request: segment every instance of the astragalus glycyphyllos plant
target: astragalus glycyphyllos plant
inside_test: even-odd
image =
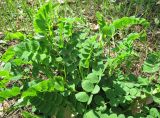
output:
[[[14,99],[17,101],[13,107],[15,109],[23,108],[25,110],[22,114],[24,118],[39,117],[50,117],[54,116],[58,118],[78,117],[91,118],[122,118],[134,116],[135,117],[159,117],[159,113],[157,109],[160,102],[159,96],[160,92],[160,87],[158,83],[154,83],[144,75],[140,75],[137,78],[133,73],[127,74],[121,69],[122,65],[126,64],[129,62],[133,61],[134,57],[140,58],[138,54],[133,47],[134,40],[140,40],[144,39],[144,35],[149,23],[144,19],[132,17],[126,17],[116,20],[111,23],[107,23],[99,12],[97,14],[97,21],[99,25],[99,32],[93,33],[85,27],[87,27],[82,20],[78,18],[60,18],[57,23],[57,29],[53,30],[53,22],[54,18],[53,9],[59,5],[54,5],[50,2],[41,7],[35,16],[33,24],[35,33],[34,36],[27,36],[21,33],[8,33],[6,39],[11,39],[15,37],[19,39],[19,43],[8,48],[0,60],[5,64],[0,71],[0,102],[7,100]],[[143,30],[140,32],[132,32],[122,39],[118,41],[114,41],[115,36],[121,31],[133,25],[139,25],[143,26]],[[156,61],[156,68],[152,71],[156,77],[159,65],[158,55]],[[144,63],[143,69],[144,73],[150,71],[147,69],[152,69],[146,65],[148,61]],[[27,112],[26,107],[31,108],[32,113]],[[148,106],[148,100],[152,101]],[[80,28],[79,25],[84,26],[84,28]],[[156,53],[152,55],[159,54],[160,53]]]

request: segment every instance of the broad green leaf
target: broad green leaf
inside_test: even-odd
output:
[[[29,96],[36,96],[37,95],[37,91],[33,88],[29,88],[28,90],[23,92],[22,94],[22,98]]]
[[[97,111],[91,110],[87,112],[86,112],[83,117],[84,118],[98,118],[100,116],[95,112]]]
[[[17,58],[19,59],[14,59],[13,62],[15,64],[18,66],[22,65],[23,64],[28,64],[27,60],[26,62],[21,59]]]
[[[42,61],[48,56],[46,54],[40,54],[40,58]]]
[[[37,84],[30,87],[28,87],[30,88],[22,93],[22,97],[32,96],[36,96],[37,94],[37,92],[49,92],[54,91],[54,81],[49,79],[50,80],[44,80],[41,82],[37,83]]]
[[[20,32],[12,33],[8,32],[7,31],[6,36],[4,40],[22,40],[22,41],[26,39],[26,36]]]
[[[126,100],[131,101],[132,100],[131,96],[125,96],[125,98]]]
[[[3,69],[10,72],[11,70],[11,63],[9,62],[7,62],[4,67]]]
[[[149,63],[154,64],[152,65],[159,63],[160,61],[160,51],[156,51],[156,52],[149,53],[147,56],[147,60],[145,60]]]
[[[0,101],[1,102],[6,99],[17,96],[19,93],[20,95],[20,88],[18,87],[12,87],[14,88],[4,90],[0,92],[0,97],[2,101]]]
[[[117,114],[112,114],[107,118],[117,118]]]
[[[155,118],[159,118],[160,116],[160,112],[155,108],[151,108],[150,111],[150,115],[154,117]]]
[[[92,93],[92,94],[96,94],[100,91],[100,87],[97,85],[96,85],[93,90]]]
[[[146,118],[155,118],[153,116],[149,115],[148,114]],[[133,118],[132,116],[131,118]]]
[[[149,79],[148,78],[138,77],[138,83],[142,85],[149,85],[150,83]]]
[[[23,61],[28,61],[29,59],[30,54],[31,56],[31,52],[28,51],[24,51],[21,57],[21,59],[25,60]]]
[[[75,95],[76,99],[81,102],[88,102],[89,98],[89,95],[85,92],[80,92],[76,94]]]
[[[104,118],[108,118],[108,115],[107,114],[103,114],[99,117]]]
[[[58,62],[62,62],[63,60],[63,58],[61,57],[57,57],[56,60]]]
[[[0,70],[0,78],[3,78],[1,79],[0,80],[0,88],[6,88],[6,84],[9,82],[11,77],[12,77],[9,72],[9,71],[4,70]]]
[[[39,49],[40,47],[40,43],[36,40],[27,40],[18,44],[14,47],[14,51],[16,54],[17,59],[16,57],[17,60],[18,58],[24,61],[24,62],[28,62],[35,58],[35,62],[37,58],[35,57],[34,57]]]
[[[137,92],[138,92],[136,88],[132,88],[130,89],[130,93],[132,96],[136,96]]]
[[[123,17],[123,18],[116,20],[112,23],[115,27],[117,29],[122,29],[130,26],[136,24],[140,24],[144,26],[145,28],[149,26],[149,22],[148,22],[144,19],[143,18],[139,19],[141,18],[129,17]]]
[[[35,16],[34,22],[33,23],[35,32],[38,33],[47,35],[47,33],[50,33],[52,23],[51,19],[52,21],[51,17],[52,19],[53,8],[57,6],[58,5],[53,5],[51,4],[53,3],[49,2],[45,4],[38,10],[38,12]]]
[[[118,118],[125,118],[125,115],[124,114],[120,114],[119,116],[118,114]]]
[[[136,40],[136,39],[140,38],[140,34],[138,33],[131,33],[127,36],[126,41],[125,43],[128,44],[132,41]]]
[[[158,71],[159,69],[160,71],[160,57],[159,59],[160,55],[160,53],[158,50],[157,52],[153,52],[148,54],[147,57],[147,58],[143,65],[143,72],[150,73],[154,73]]]
[[[129,88],[133,88],[135,84],[131,82],[126,82],[125,85]]]
[[[64,82],[63,78],[59,76],[56,76],[51,79],[44,80],[38,83],[35,83],[28,88],[27,90],[22,93],[22,97],[32,96],[36,96],[37,94],[37,92],[51,92],[55,91],[55,89],[62,92],[63,90],[64,92]]]
[[[5,77],[9,77],[10,73],[9,75],[9,71],[5,70],[0,70],[0,77],[3,77],[1,78]]]
[[[129,116],[126,118],[135,118],[133,116]]]
[[[160,93],[155,93],[157,94],[153,95],[153,97],[152,97],[154,102],[160,104]]]
[[[51,23],[50,19],[51,21],[50,16],[52,8],[52,4],[50,3],[48,3],[46,4],[42,7],[41,7],[35,17],[34,21],[33,25],[34,23],[34,28],[37,33],[45,33],[49,32]]]
[[[160,68],[160,63],[154,65],[149,63],[145,62],[143,66],[143,72],[149,73],[153,73],[157,72]]]
[[[92,84],[89,80],[85,80],[83,81],[82,82],[82,86],[83,90],[85,90],[87,92],[92,92],[94,88],[93,82]]]
[[[12,47],[8,48],[6,52],[3,54],[1,60],[5,62],[7,62],[11,60],[12,58],[13,60],[13,58],[15,54],[15,53]]]
[[[90,81],[92,83],[98,83],[99,81],[99,79],[96,73],[92,73],[88,74],[88,75],[86,79]]]

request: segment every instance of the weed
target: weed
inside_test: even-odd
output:
[[[8,48],[6,52],[2,56],[1,60],[4,64],[3,68],[0,71],[0,103],[5,100],[16,99],[17,101],[13,107],[15,109],[25,108],[27,107],[32,109],[32,114],[24,110],[22,114],[25,118],[35,117],[36,118],[43,116],[48,117],[56,116],[58,118],[64,118],[67,116],[90,118],[96,118],[143,117],[160,117],[158,109],[160,101],[159,96],[160,93],[159,78],[160,57],[159,52],[149,53],[147,58],[142,67],[143,72],[137,77],[131,71],[125,72],[133,66],[134,59],[141,58],[138,54],[133,45],[136,40],[142,41],[143,42],[146,36],[146,30],[149,26],[149,24],[144,18],[129,17],[125,17],[115,20],[111,23],[107,23],[100,12],[96,13],[97,20],[99,27],[99,31],[93,34],[86,26],[83,20],[79,18],[58,18],[57,29],[53,30],[53,11],[59,5],[48,2],[40,8],[35,16],[33,23],[34,31],[34,36],[30,35],[28,36],[19,32],[15,33],[8,33],[6,40],[11,40],[18,39],[19,43]],[[126,29],[134,25],[140,25],[143,27],[140,32],[125,32]],[[119,32],[124,32],[126,33],[122,39],[115,40]],[[123,64],[127,67],[123,71]],[[85,27],[78,27],[79,24]]]

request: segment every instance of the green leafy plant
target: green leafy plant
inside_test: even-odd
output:
[[[34,22],[33,23],[35,32],[33,36],[26,36],[20,33],[8,34],[6,40],[14,40],[16,38],[20,39],[18,44],[11,46],[7,50],[2,56],[1,60],[4,64],[2,69],[0,71],[0,103],[5,100],[16,99],[17,101],[13,107],[16,109],[30,107],[33,114],[31,114],[26,111],[22,113],[23,117],[28,118],[33,117],[37,118],[42,116],[49,117],[55,116],[58,118],[65,118],[73,116],[75,117],[94,118],[109,118],[142,117],[159,117],[158,112],[159,97],[160,91],[159,80],[154,83],[152,82],[145,73],[153,73],[152,78],[156,77],[159,69],[159,51],[148,55],[148,59],[144,63],[143,68],[144,76],[143,74],[137,77],[130,70],[127,74],[122,68],[124,64],[128,70],[133,66],[133,63],[128,64],[141,56],[138,53],[134,48],[134,44],[135,40],[144,41],[146,29],[150,24],[144,19],[132,17],[126,17],[116,20],[111,23],[107,23],[99,12],[97,14],[97,21],[99,25],[99,32],[94,33],[91,31],[85,28],[85,23],[80,18],[60,18],[57,23],[57,29],[53,30],[52,28],[53,24],[52,20],[54,19],[53,11],[56,6],[49,2],[42,6],[35,16]],[[129,28],[134,25],[141,25],[144,29],[139,32],[125,32],[125,28]],[[126,36],[121,39],[116,40],[116,35],[123,30]],[[77,27],[80,23],[84,28]]]

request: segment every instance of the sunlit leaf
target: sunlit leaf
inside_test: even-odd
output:
[[[81,102],[88,102],[89,98],[89,95],[85,92],[80,92],[76,94],[75,95],[76,99]]]

